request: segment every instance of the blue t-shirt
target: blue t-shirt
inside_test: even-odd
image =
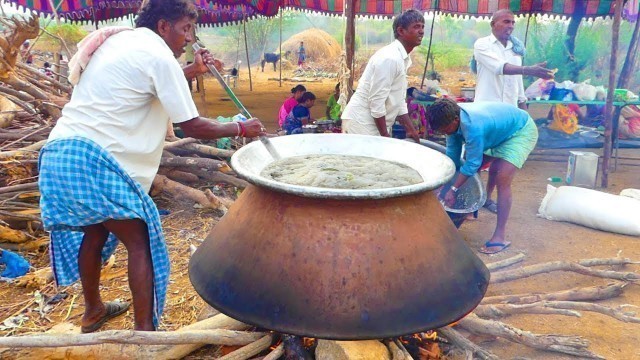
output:
[[[308,108],[299,104],[296,105],[285,119],[283,126],[283,128],[286,132],[287,135],[293,134],[297,134],[302,133],[302,120],[308,120],[310,117],[310,112]]]
[[[460,116],[460,125],[457,131],[446,138],[446,154],[456,163],[456,168],[460,167],[460,159],[463,143],[465,144],[466,154],[465,164],[459,169],[461,173],[467,176],[473,176],[479,169],[482,164],[483,154],[487,150],[498,146],[508,139],[525,126],[529,118],[529,113],[510,104],[498,102],[476,102],[459,104],[461,109]]]

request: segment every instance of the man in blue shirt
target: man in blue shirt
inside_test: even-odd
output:
[[[452,186],[445,195],[444,201],[448,204],[454,204],[458,189],[479,170],[483,163],[490,163],[487,189],[497,188],[497,224],[492,236],[479,251],[490,254],[500,252],[512,244],[505,239],[505,230],[512,202],[511,184],[517,169],[521,168],[536,144],[538,137],[537,128],[528,113],[510,104],[495,102],[483,102],[459,104],[449,99],[440,99],[427,109],[430,126],[436,131],[447,135],[446,144],[446,154],[456,163],[459,173]],[[460,166],[463,142],[467,151],[464,165]],[[488,192],[487,199],[492,196]]]

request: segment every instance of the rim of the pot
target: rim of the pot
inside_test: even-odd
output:
[[[331,154],[365,156],[401,163],[414,169],[424,178],[421,183],[406,186],[377,189],[342,189],[295,185],[279,182],[265,177],[260,174],[264,168],[275,160],[260,141],[254,141],[244,146],[232,155],[230,164],[237,175],[255,185],[276,191],[307,197],[341,199],[379,199],[403,196],[437,189],[451,179],[455,173],[455,165],[447,156],[433,149],[414,143],[386,137],[350,134],[301,134],[269,138],[281,158],[317,154]]]

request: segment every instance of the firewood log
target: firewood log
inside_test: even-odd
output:
[[[230,205],[230,201],[217,197],[209,190],[201,191],[181,184],[177,182],[173,181],[162,175],[156,175],[153,182],[153,186],[159,191],[165,192],[177,199],[184,198],[194,201],[204,207],[226,212],[228,208],[226,204]]]
[[[0,242],[21,243],[25,243],[31,239],[27,234],[21,231],[13,229],[7,226],[0,224]]]

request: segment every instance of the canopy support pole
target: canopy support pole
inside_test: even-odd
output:
[[[528,36],[529,29],[531,17],[531,13],[530,12],[527,16],[527,23],[525,33],[524,41],[524,45],[525,49],[527,44]]]
[[[347,102],[353,93],[354,62],[355,46],[355,0],[347,0],[344,2],[346,19],[345,42],[346,63],[350,72],[350,76],[346,85],[348,97]]]
[[[425,65],[421,82],[420,89],[423,89],[428,65],[431,52],[432,39],[435,21],[436,19],[437,11],[434,11],[433,16],[430,32],[428,49],[426,59]]]
[[[616,75],[617,55],[622,8],[623,4],[623,0],[616,0],[614,20],[613,23],[611,53],[609,79],[605,111],[605,136],[603,154],[603,161],[601,181],[601,185],[604,189],[608,187],[608,177],[610,170],[610,160],[612,152],[612,139],[617,140],[617,134],[613,134],[612,128],[617,130],[618,126],[613,126],[613,120],[618,121],[617,117],[613,117],[613,103],[616,81]]]
[[[251,68],[249,58],[248,45],[247,40],[246,23],[246,19],[243,14],[243,28],[244,36],[245,48],[247,64],[248,71],[249,77],[250,91],[252,91],[252,83]]]

